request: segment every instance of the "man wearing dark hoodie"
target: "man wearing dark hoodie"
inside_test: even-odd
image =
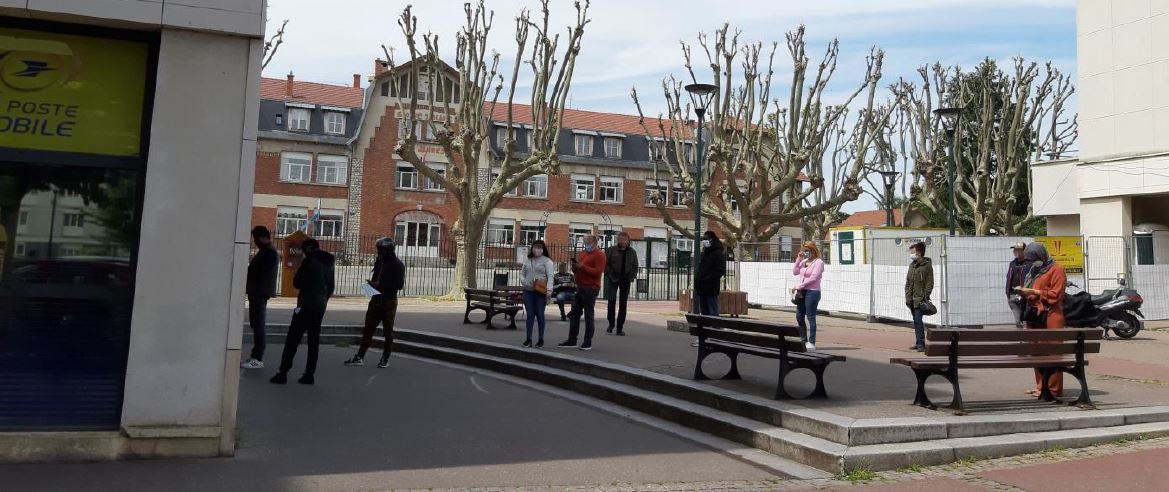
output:
[[[695,296],[699,313],[704,315],[719,316],[720,312],[718,300],[721,289],[721,282],[726,273],[726,253],[723,244],[714,232],[708,230],[702,235],[701,246],[701,255],[697,271],[697,281]]]
[[[298,291],[297,306],[293,313],[284,347],[279,372],[269,380],[275,384],[285,384],[300,342],[307,331],[308,337],[308,354],[305,371],[297,383],[309,385],[314,384],[314,378],[318,357],[321,326],[329,298],[334,294],[334,255],[320,250],[319,244],[315,239],[309,238],[302,243],[301,248],[304,254],[304,258],[294,277],[293,284]]]
[[[364,366],[364,358],[369,348],[378,325],[382,324],[385,340],[385,344],[378,368],[388,367],[393,337],[393,330],[398,302],[398,292],[404,287],[405,265],[395,254],[395,243],[391,237],[377,240],[377,256],[369,284],[380,293],[371,297],[366,313],[362,339],[358,351],[352,359],[345,361],[346,366]]]
[[[908,270],[905,288],[905,299],[907,307],[911,310],[915,335],[915,345],[910,349],[920,352],[924,350],[924,343],[925,331],[923,319],[924,315],[920,305],[929,298],[934,286],[934,273],[932,267],[932,260],[925,256],[925,243],[917,242],[910,247],[910,255],[911,263]]]

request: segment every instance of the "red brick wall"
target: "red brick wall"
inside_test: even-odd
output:
[[[253,207],[252,212],[252,227],[262,225],[266,227],[275,235],[276,215],[276,208],[271,208]]]
[[[262,194],[292,196],[299,196],[315,198],[336,198],[343,199],[348,197],[346,186],[299,183],[288,183],[280,181],[280,152],[256,152],[255,194]],[[313,177],[316,178],[317,166],[316,154],[313,154]]]

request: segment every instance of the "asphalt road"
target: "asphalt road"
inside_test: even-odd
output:
[[[548,486],[553,488],[611,484],[642,484],[672,482],[758,481],[776,478],[767,472],[657,430],[552,395],[485,376],[397,356],[389,369],[379,370],[372,365],[349,369],[341,363],[353,350],[323,346],[316,386],[275,386],[266,382],[273,370],[251,371],[242,376],[239,420],[240,448],[236,458],[75,464],[14,465],[0,466],[0,489],[7,491],[159,490],[178,491],[244,490],[261,491],[379,490],[405,488]],[[303,366],[303,346],[293,378]]]

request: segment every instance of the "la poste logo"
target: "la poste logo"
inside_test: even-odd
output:
[[[51,88],[68,81],[76,70],[76,60],[66,43],[54,41],[22,39],[0,36],[0,83],[3,89],[21,92],[31,92]]]

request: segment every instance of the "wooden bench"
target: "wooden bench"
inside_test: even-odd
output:
[[[937,409],[924,392],[926,380],[933,375],[939,375],[947,379],[953,387],[953,399],[949,407],[961,415],[966,413],[960,391],[958,369],[1033,368],[1038,369],[1044,377],[1038,398],[1043,401],[1063,402],[1053,396],[1048,385],[1048,377],[1058,372],[1068,373],[1077,379],[1081,387],[1081,394],[1073,404],[1085,409],[1095,408],[1090,399],[1086,379],[1085,367],[1089,364],[1084,355],[1091,353],[1099,353],[1103,330],[1099,328],[1067,328],[1063,329],[932,329],[927,333],[924,357],[908,358],[892,358],[889,363],[905,365],[913,369],[917,379],[917,392],[913,404],[932,409]],[[1019,383],[1026,384],[1028,379]]]
[[[500,287],[495,289],[479,289],[465,288],[466,309],[463,324],[473,323],[469,318],[469,314],[475,310],[483,310],[486,314],[484,321],[487,325],[487,329],[495,329],[491,319],[502,313],[510,322],[506,329],[517,330],[515,319],[518,312],[524,308],[520,299],[521,291],[514,287]]]
[[[804,368],[811,370],[816,375],[816,388],[807,398],[827,398],[823,375],[828,365],[833,362],[846,360],[844,356],[815,352],[806,352],[804,343],[800,341],[799,327],[759,321],[687,314],[686,318],[691,327],[691,334],[698,337],[698,357],[695,369],[694,380],[708,379],[702,369],[702,361],[712,353],[724,353],[731,359],[731,369],[723,379],[741,379],[737,365],[737,355],[742,353],[779,360],[780,364],[775,399],[792,399],[785,389],[785,379],[792,370]]]

